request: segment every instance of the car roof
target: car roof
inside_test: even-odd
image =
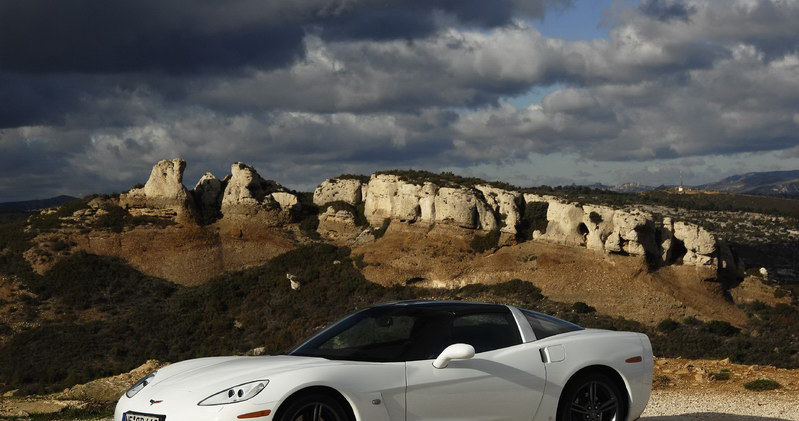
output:
[[[371,307],[412,307],[438,309],[457,312],[462,311],[473,311],[477,310],[490,311],[503,311],[508,310],[508,306],[499,304],[476,302],[454,301],[432,300],[417,300],[405,300],[382,303]]]

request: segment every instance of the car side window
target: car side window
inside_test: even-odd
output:
[[[537,340],[543,339],[549,337],[560,334],[580,330],[584,329],[583,328],[575,324],[564,321],[553,317],[527,310],[522,310],[522,311],[533,330]]]
[[[326,343],[321,344],[320,349],[346,349],[357,348],[369,345],[373,347],[380,344],[386,344],[409,339],[415,318],[404,316],[386,316],[384,317],[371,317],[362,319],[348,330],[339,335],[331,338]]]
[[[510,311],[506,312],[491,312],[457,315],[453,318],[451,332],[451,343],[465,343],[473,346],[477,353],[489,351],[521,344],[522,342],[518,327]]]

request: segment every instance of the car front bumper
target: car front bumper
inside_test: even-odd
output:
[[[239,416],[264,411],[270,411],[269,415],[247,418],[253,421],[272,421],[279,402],[261,403],[252,403],[248,401],[226,405],[206,406],[177,402],[163,402],[152,404],[145,402],[134,402],[123,397],[117,404],[114,415],[114,421],[123,421],[123,415],[129,412],[133,412],[137,414],[157,416],[165,421],[239,421]]]

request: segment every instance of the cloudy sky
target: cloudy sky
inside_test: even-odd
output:
[[[508,181],[518,185],[644,182],[650,184],[677,183],[682,170],[688,183],[703,183],[741,172],[799,168],[799,0],[169,0],[0,0],[0,201],[118,191],[145,180],[156,160],[181,156],[189,162],[185,182],[190,188],[205,170],[224,177],[234,160],[253,164],[262,175],[298,189],[310,189],[328,176],[393,168],[441,170]]]

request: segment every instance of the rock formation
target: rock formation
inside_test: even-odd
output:
[[[715,269],[719,275],[738,277],[742,275],[743,265],[726,244],[702,228],[685,222],[673,222],[670,218],[658,219],[652,214],[639,209],[617,209],[607,206],[571,203],[555,196],[525,194],[484,184],[472,187],[445,182],[441,185],[428,181],[410,181],[398,174],[373,174],[368,184],[362,184],[356,179],[326,180],[314,193],[315,203],[321,204],[339,201],[355,207],[363,205],[365,219],[373,226],[378,226],[387,218],[410,223],[444,223],[475,230],[498,230],[510,234],[517,234],[522,226],[529,204],[538,202],[546,206],[546,229],[533,231],[533,238],[569,246],[583,247],[602,252],[645,257],[651,265],[683,264]],[[326,237],[333,238],[356,219],[352,211],[329,208],[320,213],[320,233],[327,233]],[[351,230],[346,237],[354,236],[355,230]]]
[[[222,199],[225,187],[225,183],[217,178],[210,172],[206,172],[200,179],[195,186],[193,192],[194,199],[203,222],[208,223],[213,221],[221,216],[220,212]]]
[[[253,167],[237,162],[231,166],[231,176],[225,188],[221,203],[221,213],[224,220],[250,221],[276,225],[282,223],[289,222],[291,218],[291,212],[299,207],[299,199],[276,182],[263,179]]]
[[[313,201],[317,206],[322,206],[328,203],[339,201],[355,206],[363,200],[362,187],[361,181],[356,179],[328,179],[323,182],[314,190]]]
[[[153,168],[146,184],[141,188],[134,188],[126,193],[120,195],[120,205],[134,216],[149,216],[165,218],[189,219],[194,217],[195,205],[191,194],[182,183],[186,162],[181,159],[161,160]]]

